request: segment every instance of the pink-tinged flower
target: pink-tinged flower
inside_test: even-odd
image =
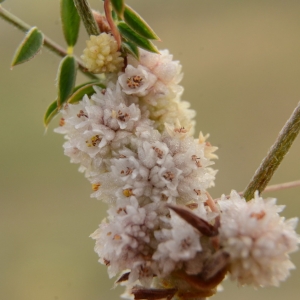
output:
[[[125,70],[125,73],[121,74],[118,79],[118,81],[122,87],[123,92],[129,95],[133,94],[134,95],[140,96],[144,96],[149,93],[151,89],[155,83],[157,79],[156,76],[151,73],[147,68],[140,65],[136,68],[130,65],[128,65]]]
[[[169,222],[172,229],[164,229],[155,232],[156,239],[160,242],[156,251],[153,256],[153,260],[157,262],[158,272],[163,276],[170,274],[176,267],[184,262],[191,260],[196,256],[197,252],[201,251],[202,248],[200,242],[200,235],[193,227],[188,224],[181,218],[178,215],[171,211],[171,218]]]
[[[232,279],[236,280],[241,284],[245,284],[257,286],[278,286],[280,282],[285,280],[294,266],[290,260],[289,254],[297,250],[300,241],[295,229],[297,222],[297,218],[286,220],[278,214],[283,210],[284,206],[276,206],[276,199],[263,199],[256,193],[255,198],[248,202],[239,196],[237,192],[232,191],[228,200],[224,195],[218,203],[221,210],[220,243],[223,248],[230,256],[230,271]]]

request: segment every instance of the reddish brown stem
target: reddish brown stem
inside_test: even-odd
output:
[[[112,33],[117,42],[118,46],[118,49],[122,48],[121,47],[121,37],[119,32],[116,26],[112,17],[111,11],[110,0],[105,0],[104,3],[104,8],[106,19],[110,27]]]

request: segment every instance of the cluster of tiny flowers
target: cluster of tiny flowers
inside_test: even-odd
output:
[[[195,121],[193,119],[195,116],[195,111],[190,109],[190,102],[180,100],[183,92],[183,87],[179,85],[182,78],[181,67],[179,61],[174,61],[172,56],[168,50],[161,51],[159,55],[140,49],[140,59],[137,60],[129,55],[128,65],[124,73],[118,79],[125,93],[140,96],[140,103],[146,106],[150,114],[150,118],[155,121],[155,125],[158,130],[163,131],[165,123],[174,123],[174,120],[178,119],[182,126],[189,129],[192,135],[194,132]]]
[[[182,77],[180,64],[166,50],[157,55],[140,49],[140,61],[128,55],[125,69],[116,74],[117,65],[121,63],[119,54],[111,54],[111,49],[97,47],[103,42],[94,37],[84,55],[89,65],[101,72],[115,72],[114,76],[108,76],[105,88],[94,87],[95,92],[91,97],[85,96],[79,103],[65,105],[57,132],[65,135],[64,151],[71,161],[80,165],[79,169],[92,184],[93,192],[91,196],[109,204],[108,216],[91,236],[96,242],[95,250],[100,257],[99,261],[107,266],[110,277],[120,275],[118,283],[126,283],[128,295],[139,293],[136,299],[147,299],[147,289],[156,289],[156,293],[161,293],[161,298],[171,299],[176,292],[178,299],[201,299],[212,295],[229,270],[232,278],[243,284],[259,286],[276,285],[286,278],[293,266],[288,255],[298,248],[299,239],[295,231],[296,219],[286,221],[277,214],[283,209],[275,204],[275,199],[265,201],[257,195],[248,203],[233,191],[228,199],[224,196],[218,201],[213,201],[207,191],[214,183],[216,172],[212,167],[215,149],[201,132],[198,139],[193,138],[195,112],[189,108],[189,104],[181,99],[183,89],[179,84]],[[109,62],[115,61],[114,68],[98,62],[100,56],[113,57]],[[161,292],[164,287],[168,292]],[[175,207],[180,207],[178,212]]]
[[[121,56],[121,52],[118,51],[118,46],[116,41],[111,34],[103,33],[97,36],[91,35],[89,40],[86,42],[87,48],[83,50],[83,54],[81,57],[85,64],[89,72],[96,73],[103,73],[116,72],[120,70],[123,65],[124,60]]]
[[[237,192],[233,191],[228,200],[224,195],[218,203],[220,207],[221,211],[220,242],[224,250],[230,254],[230,273],[232,278],[236,280],[241,284],[248,284],[256,286],[278,286],[280,282],[286,279],[290,270],[294,268],[288,254],[298,250],[299,238],[295,231],[298,219],[294,218],[287,220],[277,214],[284,209],[284,206],[276,206],[276,199],[272,198],[264,200],[256,193],[255,198],[248,202],[241,198]]]

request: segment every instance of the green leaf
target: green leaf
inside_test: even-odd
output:
[[[119,20],[118,16],[114,10],[112,10],[111,14],[113,19],[115,22],[119,21]]]
[[[47,109],[45,114],[44,117],[44,126],[47,127],[52,119],[55,117],[59,110],[58,109],[57,104],[57,100],[55,100],[55,101],[51,103]]]
[[[102,88],[106,88],[105,87],[103,84],[99,83],[88,83],[86,84],[85,84],[76,90],[76,92],[72,94],[72,96],[68,99],[68,103],[73,103],[73,104],[78,102],[81,101],[85,94],[89,96],[95,93],[93,86],[98,86]]]
[[[4,2],[6,0],[0,0],[0,3]]]
[[[122,46],[125,50],[131,54],[138,60],[139,60],[139,52],[138,47],[134,44],[130,42],[124,42],[123,41]]]
[[[64,102],[66,102],[67,101],[72,92],[75,85],[76,76],[77,70],[77,64],[74,57],[69,55],[66,55],[62,60],[59,66],[57,79],[58,91],[58,98],[57,103],[59,108]]]
[[[111,0],[111,3],[114,9],[119,16],[122,16],[123,14],[124,9],[125,7],[124,0]]]
[[[76,8],[73,0],[60,0],[61,17],[64,36],[68,46],[72,47],[76,44],[79,32],[80,22],[80,18]]]
[[[120,22],[117,26],[122,36],[128,40],[129,41],[142,48],[151,52],[158,53],[159,53],[156,47],[147,39],[143,37],[138,34],[133,30],[125,23],[124,22]]]
[[[97,81],[95,80],[93,81],[86,82],[76,86],[77,87],[74,87],[72,94],[73,94],[78,90],[84,86],[90,84],[98,85],[97,84],[99,83],[98,79]]]
[[[38,27],[32,27],[28,32],[23,40],[17,49],[15,54],[11,65],[12,67],[19,64],[23,63],[33,58],[40,50],[43,44],[43,39],[44,41],[43,34],[36,28]]]
[[[161,40],[160,39],[147,23],[145,22],[141,16],[130,7],[127,4],[124,10],[124,19],[127,24],[135,31],[140,35],[148,39],[159,40]]]

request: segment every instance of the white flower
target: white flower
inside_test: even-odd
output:
[[[99,165],[99,162],[104,163],[103,159],[111,157],[111,152],[121,148],[125,145],[131,144],[136,129],[139,125],[145,130],[149,130],[151,122],[148,118],[147,112],[142,114],[136,102],[136,98],[132,96],[128,96],[121,91],[119,86],[112,83],[110,83],[106,89],[95,88],[96,93],[92,95],[90,100],[86,95],[78,104],[67,104],[62,111],[63,119],[60,127],[56,129],[56,132],[64,134],[67,141],[64,146],[65,150],[65,154],[71,157],[71,161],[82,165],[81,170],[86,171],[86,176],[94,176],[103,172],[104,168],[108,170],[109,166]],[[95,170],[99,166],[99,173]],[[91,157],[93,162],[86,158]],[[91,166],[95,166],[94,170]]]
[[[114,70],[115,74],[107,74],[105,80],[106,88],[94,87],[95,93],[89,97],[85,95],[79,103],[66,105],[62,111],[61,125],[56,131],[65,135],[66,140],[64,144],[65,154],[69,156],[72,162],[80,164],[80,168],[92,185],[93,192],[91,196],[109,204],[108,217],[92,235],[96,242],[95,250],[98,254],[102,263],[108,266],[110,277],[128,271],[127,287],[140,284],[146,287],[153,287],[153,276],[161,277],[169,275],[174,270],[183,270],[190,274],[200,272],[207,257],[212,255],[213,250],[200,240],[201,234],[165,206],[165,203],[191,205],[202,219],[213,223],[216,215],[203,205],[207,198],[206,189],[214,184],[216,171],[211,169],[214,148],[202,140],[196,140],[192,137],[194,128],[194,111],[189,109],[189,103],[180,100],[183,88],[178,85],[182,77],[180,64],[165,50],[160,55],[141,50],[141,61],[139,62],[129,57],[127,66],[123,73],[119,70],[121,63]],[[116,46],[106,47],[112,39],[110,35],[102,35],[93,38],[85,55],[95,72],[107,72],[109,68],[111,51]],[[93,59],[100,60],[106,56],[99,67]]]
[[[127,269],[140,269],[140,265],[146,263],[147,257],[151,257],[153,251],[151,248],[152,231],[157,227],[157,213],[155,212],[156,206],[153,204],[147,205],[141,209],[136,203],[133,205],[120,206],[109,210],[109,223],[103,222],[95,232],[90,236],[97,241],[96,242],[95,250],[99,256],[101,262],[109,266],[109,273],[112,276]],[[143,274],[139,270],[138,274]]]
[[[275,205],[277,199],[263,199],[256,193],[255,198],[247,202],[234,191],[232,191],[228,200],[224,197],[218,202],[221,209],[221,216],[220,239],[222,247],[230,254],[231,261],[230,266],[231,277],[242,284],[248,284],[256,286],[278,286],[280,281],[284,281],[289,274],[289,270],[294,268],[289,258],[289,253],[296,251],[300,240],[294,229],[297,223],[297,219],[286,220],[277,214],[282,211],[284,207]]]
[[[84,131],[84,132],[79,135],[79,134],[75,137],[72,140],[73,144],[75,147],[83,152],[88,154],[91,158],[95,157],[98,153],[101,153],[101,149],[105,147],[110,142],[114,139],[115,135],[115,132],[108,128],[102,125],[94,125],[92,129]]]
[[[206,134],[205,137],[201,131],[200,130],[199,137],[199,144],[203,144],[205,145],[204,150],[205,151],[204,154],[208,159],[217,159],[218,157],[214,152],[219,148],[214,146],[213,146],[208,142],[205,141],[209,138],[209,134]]]
[[[129,94],[129,95],[133,94],[139,96],[145,96],[149,91],[157,80],[156,76],[151,73],[148,69],[140,65],[136,68],[130,65],[128,65],[125,70],[125,73],[119,75],[118,81],[122,87],[124,93]]]
[[[155,141],[154,143],[149,143],[147,140],[142,142],[140,146],[138,148],[138,154],[139,158],[147,168],[153,168],[156,164],[161,165],[165,160],[169,151],[169,149],[166,144],[159,141]]]
[[[192,125],[189,125],[188,128],[186,128],[180,124],[180,122],[178,118],[174,120],[176,121],[175,122],[170,124],[166,123],[165,124],[165,128],[168,133],[171,137],[178,137],[179,139],[183,139],[188,136],[191,136],[190,130],[191,130]]]
[[[172,55],[170,55],[168,50],[160,50],[160,54],[153,53],[139,48],[140,56],[139,63],[132,57],[129,56],[128,63],[134,66],[138,66],[140,64],[145,67],[146,67],[157,77],[165,84],[168,85],[173,84],[177,84],[181,81],[182,77],[181,68],[179,61],[174,61]]]
[[[154,166],[151,170],[151,171],[149,175],[149,179],[153,186],[160,189],[167,189],[170,191],[174,191],[174,196],[178,196],[177,190],[178,182],[180,181],[182,172],[181,170],[176,168],[171,155],[168,155],[165,161],[162,166]]]
[[[172,229],[163,229],[154,233],[156,237],[159,242],[156,252],[154,253],[153,258],[157,262],[158,266],[158,270],[161,276],[165,276],[172,272],[176,267],[180,263],[191,260],[196,256],[197,252],[201,251],[202,248],[200,244],[200,236],[198,232],[196,232],[194,228],[188,224],[181,218],[173,212],[171,210],[171,218],[169,222]]]
[[[148,179],[149,173],[149,169],[143,166],[140,161],[135,158],[134,156],[129,156],[131,157],[127,157],[115,158],[111,160],[111,168],[114,175],[117,179],[119,177],[120,179],[128,184],[130,183],[134,183],[135,181],[140,180],[147,181]]]
[[[121,52],[118,51],[118,46],[116,41],[112,35],[106,33],[102,33],[97,36],[91,35],[89,40],[86,43],[88,48],[85,48],[81,57],[90,73],[103,73],[116,72],[122,68],[123,64],[123,59],[121,56]]]
[[[154,81],[149,80],[146,92],[141,85],[142,91],[138,96],[143,96],[141,100],[150,112],[150,118],[155,121],[156,128],[160,131],[163,131],[165,123],[173,124],[177,118],[185,128],[191,128],[190,134],[194,133],[195,122],[192,120],[195,116],[195,111],[188,108],[190,105],[188,102],[180,100],[183,90],[179,83],[182,79],[181,66],[179,62],[173,60],[173,56],[169,54],[168,50],[164,50],[160,51],[160,54],[152,53],[139,48],[140,54],[140,60],[138,61],[134,58],[130,56],[128,58],[128,64],[127,68],[130,70],[136,70],[135,73],[139,68],[142,70],[147,70],[147,74],[150,74],[158,80]],[[130,91],[126,85],[127,79],[133,76],[127,77],[123,74],[119,80],[124,89]],[[151,86],[150,90],[148,87],[149,83]],[[138,78],[142,78],[141,74]]]

